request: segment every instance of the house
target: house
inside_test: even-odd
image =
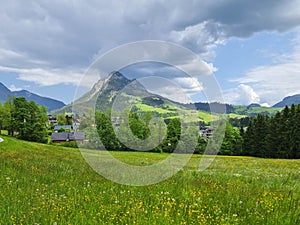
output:
[[[118,130],[119,129],[121,124],[124,123],[124,120],[119,117],[112,117],[111,120],[113,126],[115,130]]]
[[[51,137],[51,141],[55,143],[65,142],[68,141],[68,133],[64,132],[58,133],[59,132],[55,133],[52,133]]]
[[[82,143],[85,139],[85,133],[83,132],[63,132],[57,133],[59,132],[53,132],[51,136],[51,141],[55,143],[69,142],[72,141],[78,141]]]
[[[48,117],[47,127],[48,126],[52,126],[50,127],[57,125],[57,117],[49,114]]]
[[[49,114],[48,117],[48,121],[50,122],[57,123],[57,117],[53,115]]]
[[[83,132],[70,132],[69,135],[69,141],[78,141],[83,142],[85,139],[85,133]]]
[[[200,126],[199,133],[202,137],[206,139],[212,137],[214,130],[212,127]]]

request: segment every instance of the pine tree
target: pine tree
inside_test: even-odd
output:
[[[266,157],[280,158],[282,153],[281,152],[281,147],[280,149],[281,143],[281,132],[282,134],[281,125],[281,121],[282,121],[280,112],[277,112],[274,117],[271,118],[269,124],[268,133],[266,139],[266,144],[267,152]]]
[[[253,151],[256,146],[255,143],[255,134],[256,136],[254,129],[254,118],[251,118],[249,122],[248,127],[247,127],[243,137],[243,155],[245,155],[249,156],[253,155]]]
[[[295,108],[295,112],[292,118],[291,133],[291,137],[290,141],[291,141],[289,150],[288,155],[289,158],[300,158],[300,104],[296,107]]]

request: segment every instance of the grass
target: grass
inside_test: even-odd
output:
[[[228,118],[234,118],[239,119],[247,117],[246,115],[242,115],[233,113],[229,113],[228,116]]]
[[[234,106],[235,110],[234,109],[236,115],[237,114],[246,115],[250,115],[254,114],[256,115],[260,113],[263,113],[271,115],[275,115],[276,113],[277,112],[282,110],[282,108],[264,107],[255,107],[247,108],[247,106]]]
[[[300,160],[263,159],[246,157],[225,157],[219,156],[208,169],[202,172],[197,171],[201,155],[194,155],[188,165],[173,177],[158,184],[142,187],[134,187],[117,184],[103,178],[96,173],[86,164],[78,150],[62,147],[25,142],[8,137],[3,136],[4,142],[0,144],[0,183],[1,187],[0,198],[0,224],[166,224],[273,224],[292,225],[300,223],[300,208],[299,204],[300,190]],[[140,165],[156,163],[169,155],[161,154],[129,152],[111,152],[115,157],[131,164]]]
[[[206,123],[209,123],[213,121],[213,120],[217,120],[219,117],[216,115],[203,111],[198,111],[198,113],[200,120]]]
[[[161,108],[155,107],[140,103],[138,103],[134,105],[139,109],[144,112],[156,112],[160,114],[167,114],[171,112],[171,111],[167,109],[163,109]]]

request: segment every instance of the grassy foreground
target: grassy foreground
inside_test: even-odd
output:
[[[291,225],[300,224],[300,160],[263,159],[240,157],[217,157],[210,168],[201,173],[197,171],[200,156],[195,154],[186,168],[170,179],[158,184],[144,187],[134,187],[116,184],[103,178],[92,170],[86,163],[78,150],[26,142],[3,136],[4,142],[0,143],[0,184],[1,188],[0,197],[0,224],[136,224],[274,224]],[[124,161],[132,164],[143,165],[161,160],[166,154],[115,152],[111,154]]]

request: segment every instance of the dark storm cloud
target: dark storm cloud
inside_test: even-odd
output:
[[[0,66],[13,70],[32,69],[66,71],[70,74],[76,69],[80,70],[89,65],[95,57],[116,46],[134,41],[150,39],[172,41],[187,47],[201,55],[209,54],[215,46],[226,41],[229,37],[247,37],[256,32],[265,31],[275,31],[282,32],[298,26],[300,22],[300,1],[275,1],[271,0],[257,1],[224,0],[208,1],[98,1],[68,1],[64,0],[48,1],[13,1],[2,1],[0,11]]]

